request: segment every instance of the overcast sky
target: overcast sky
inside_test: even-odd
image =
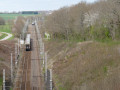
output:
[[[90,3],[95,1],[97,0],[0,0],[0,11],[25,11],[30,10],[28,11],[37,10],[55,10],[60,8],[64,6],[68,6],[79,3],[79,2],[83,1],[90,2]]]

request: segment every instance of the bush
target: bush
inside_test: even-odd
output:
[[[5,20],[4,19],[0,17],[0,25],[5,25]]]

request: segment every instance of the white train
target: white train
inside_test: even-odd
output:
[[[26,47],[26,51],[30,51],[31,49],[31,40],[30,36],[32,35],[28,34],[27,33],[25,43]]]
[[[35,22],[32,22],[32,25],[35,25]]]

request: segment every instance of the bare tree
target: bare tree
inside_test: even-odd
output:
[[[16,21],[16,24],[15,22],[13,27],[14,27],[13,33],[14,31],[15,35],[15,36],[19,36],[22,31],[23,27],[24,27],[25,19],[24,17],[20,16],[19,16]]]
[[[120,39],[120,35],[119,37],[120,32],[119,27],[120,29],[120,14],[119,7],[120,9],[120,4],[119,0],[100,0],[92,4],[88,4],[84,2],[82,2],[76,5],[70,7],[66,7],[62,8],[61,9],[56,11],[52,14],[46,18],[45,26],[45,30],[51,33],[53,37],[61,38],[69,40],[71,38],[77,37],[75,38],[77,39],[79,38],[83,40],[98,39],[104,39],[109,38],[114,40],[116,39]],[[85,20],[88,19],[89,19],[90,24],[89,26],[85,24]],[[87,14],[87,18],[86,16]]]
[[[0,17],[0,25],[5,25],[5,20],[4,19]]]

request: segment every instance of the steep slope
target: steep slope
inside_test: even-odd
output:
[[[76,43],[62,42],[54,41],[50,41],[46,43],[46,50],[48,50],[49,60],[49,67],[53,69],[54,83],[57,90],[119,90],[120,88],[119,83],[120,85],[120,65],[120,45],[116,44],[115,45],[95,42],[90,42]]]
[[[14,43],[16,42],[12,41],[3,41],[1,42],[0,43],[0,77],[2,74],[2,70],[5,69],[6,69],[6,75],[9,75],[10,73],[10,60],[11,56],[10,56],[12,52],[14,56]]]

